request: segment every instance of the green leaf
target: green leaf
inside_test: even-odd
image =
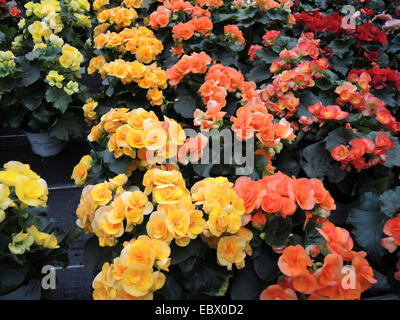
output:
[[[330,152],[336,147],[342,144],[342,145],[346,145],[351,141],[359,137],[351,130],[343,127],[340,127],[329,133],[328,136],[325,147]]]
[[[112,262],[114,255],[113,251],[115,250],[114,247],[100,247],[97,236],[93,236],[89,239],[88,239],[84,246],[84,260],[85,266],[91,273],[96,274],[100,271],[102,267],[105,262]]]
[[[187,246],[183,247],[178,246],[175,244],[171,244],[171,263],[172,265],[176,265],[181,263],[185,261],[191,257],[204,257],[204,244],[200,239],[196,239],[191,241],[190,242]]]
[[[347,175],[347,172],[343,170],[340,170],[340,166],[341,164],[337,161],[335,161],[332,159],[328,162],[327,167],[327,174],[329,181],[336,184],[339,183],[344,180]]]
[[[121,157],[117,159],[114,157],[114,153],[110,152],[106,149],[103,154],[103,159],[106,164],[107,164],[109,169],[113,172],[117,174],[121,174],[126,172],[127,169],[129,164],[132,160],[131,158],[124,156]]]
[[[382,212],[380,212],[379,200],[379,196],[371,191],[361,196],[358,201],[351,209],[347,219],[347,223],[353,226],[352,232],[356,241],[362,248],[366,250],[369,256],[378,264],[380,264],[382,258],[386,251],[381,244],[381,240],[383,237],[383,226],[386,219]]]
[[[29,271],[29,267],[25,265],[21,265],[13,260],[7,259],[3,259],[0,263],[0,295],[8,293],[14,290],[20,286],[24,281]]]
[[[68,245],[77,239],[84,235],[84,231],[82,229],[73,227],[68,230],[62,242]]]
[[[246,75],[246,80],[253,81],[257,83],[259,83],[270,78],[271,76],[271,74],[265,64],[261,63],[262,64],[256,64]]]
[[[292,222],[290,218],[284,219],[280,217],[274,217],[272,220],[268,219],[265,230],[266,235],[265,240],[268,245],[272,247],[281,247],[287,245],[287,241],[289,236],[292,231]]]
[[[229,273],[223,268],[217,265],[215,261],[210,261],[201,265],[196,275],[190,278],[191,279],[186,279],[184,284],[189,291],[190,292],[195,295],[201,293],[209,296],[213,296],[217,294],[224,283]]]
[[[182,299],[182,297],[184,293],[184,289],[177,279],[170,273],[172,272],[165,273],[166,277],[166,281],[164,285],[160,291],[160,294],[167,300],[177,300]]]
[[[261,49],[254,52],[256,55],[258,57],[267,64],[270,64],[277,60],[279,60],[279,55],[273,51],[273,50],[268,47]]]
[[[253,257],[254,268],[256,273],[262,280],[267,281],[272,281],[275,276],[278,270],[277,263],[279,255],[272,251],[271,247],[264,244],[258,248],[254,248],[252,257]]]
[[[395,217],[400,210],[400,186],[398,186],[392,190],[389,190],[385,192],[381,195],[380,194],[379,199],[381,210],[382,212],[391,218]]]
[[[328,44],[328,47],[332,50],[333,54],[334,54],[340,58],[343,58],[345,53],[349,51],[350,51],[350,47],[354,44],[355,40],[355,38],[348,38],[342,39],[339,38],[335,39]]]
[[[21,67],[23,72],[23,76],[21,84],[25,87],[29,86],[35,82],[40,79],[40,69],[36,66],[31,64],[26,60],[24,60],[22,64],[21,62]]]
[[[274,9],[267,10],[267,14],[269,18],[273,21],[285,21],[287,18],[289,14],[286,10],[276,8],[272,8]]]
[[[28,282],[28,284],[22,286],[8,294],[1,296],[0,295],[0,300],[40,300],[41,296],[41,281],[38,279],[33,279]]]
[[[31,92],[31,93],[23,95],[21,98],[21,102],[27,109],[31,111],[35,110],[40,106],[41,106],[43,100],[43,96],[41,92]]]
[[[321,178],[325,176],[327,172],[327,168],[329,161],[331,158],[330,154],[326,151],[324,147],[324,143],[321,141],[306,147],[303,151],[303,157],[304,161],[302,161],[302,168],[306,173],[308,177],[313,178]]]
[[[245,268],[238,271],[235,275],[232,281],[231,294],[231,298],[234,300],[253,300],[258,299],[261,292],[264,288],[262,280],[258,277],[256,272],[254,271],[253,266],[249,261]]]
[[[67,141],[73,138],[78,138],[82,136],[84,132],[84,124],[81,118],[76,115],[72,113],[65,113],[59,118],[54,127],[50,128],[49,135],[50,137],[54,137],[60,140]]]
[[[193,115],[195,110],[197,106],[196,95],[191,93],[186,87],[182,85],[178,85],[177,89],[176,90],[177,101],[175,102],[174,107],[175,111],[180,115],[185,118],[193,118]]]
[[[53,103],[54,108],[60,110],[63,114],[67,109],[72,100],[70,96],[64,92],[64,90],[53,87],[50,88],[46,90],[46,101],[50,103]]]

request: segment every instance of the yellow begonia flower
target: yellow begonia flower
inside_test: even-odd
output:
[[[2,222],[5,218],[5,211],[7,208],[15,206],[14,202],[9,198],[10,192],[10,190],[8,186],[4,184],[0,183],[0,222]]]
[[[139,8],[141,8],[143,4],[142,5],[142,0],[124,0],[124,5],[128,8],[132,7],[136,9]]]
[[[27,205],[36,207],[41,206],[46,206],[47,198],[48,194],[48,190],[46,181],[42,179],[35,180],[25,176],[20,175],[16,178],[15,185],[15,192],[19,200]]]
[[[29,234],[27,233],[23,233],[22,230],[19,234],[14,234],[12,238],[12,242],[8,244],[8,249],[9,247],[10,252],[16,255],[20,255],[25,253],[25,251],[29,251],[30,247],[34,242],[34,241],[33,237]]]
[[[93,9],[97,11],[103,7],[109,4],[109,0],[95,0],[93,3]]]
[[[112,193],[108,188],[106,183],[101,183],[94,186],[91,192],[91,195],[94,201],[95,200],[99,205],[103,206],[108,204],[112,199]]]
[[[65,68],[70,69],[73,71],[77,71],[80,67],[80,65],[83,61],[84,60],[83,56],[79,51],[79,50],[74,47],[70,46],[69,44],[65,44],[62,49],[62,54],[60,58],[59,59],[60,64]]]
[[[238,236],[225,236],[220,239],[218,243],[217,254],[217,260],[220,265],[225,266],[231,266],[234,262],[239,269],[244,266],[244,260],[246,255],[244,251],[246,246],[246,240]]]
[[[18,176],[21,175],[34,179],[38,179],[41,177],[31,170],[30,171],[30,166],[17,161],[10,161],[4,165],[5,171],[0,171],[0,181],[8,186],[15,186],[15,182]]]
[[[39,231],[35,225],[33,225],[27,228],[27,230],[28,234],[32,236],[36,245],[42,246],[46,248],[53,249],[59,248],[56,237],[55,238],[54,234],[50,234],[44,233]]]

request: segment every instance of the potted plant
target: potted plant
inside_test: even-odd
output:
[[[84,99],[85,87],[81,80],[81,76],[84,72],[84,60],[85,46],[91,25],[89,13],[90,5],[88,1],[47,1],[32,1],[25,4],[22,17],[18,24],[19,30],[12,43],[11,49],[14,55],[12,69],[1,80],[0,89],[6,99],[1,100],[0,107],[4,115],[3,125],[24,129],[31,144],[33,152],[42,156],[52,156],[61,151],[69,139],[79,137],[84,129],[83,117],[80,118],[81,110],[79,106]]]
[[[31,170],[29,165],[14,161],[9,161],[0,171],[0,284],[0,299],[39,299],[41,290],[40,282],[43,276],[43,267],[47,265],[52,267],[57,266],[65,267],[69,264],[68,249],[71,242],[81,235],[80,231],[75,228],[65,232],[53,226],[54,220],[48,218],[46,210],[48,193],[46,181]]]

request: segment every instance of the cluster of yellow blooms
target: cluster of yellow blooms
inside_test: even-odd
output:
[[[31,206],[36,207],[41,206],[45,207],[47,203],[48,191],[46,181],[41,178],[35,172],[31,170],[29,165],[21,163],[17,161],[11,161],[3,165],[5,169],[0,171],[0,223],[6,219],[6,210],[9,208],[14,208],[17,210],[23,210]],[[52,234],[40,232],[35,225],[31,225],[25,232],[22,231],[17,234],[12,234],[12,241],[8,246],[11,253],[18,255],[22,254],[26,251],[30,250],[31,245],[35,243],[36,245],[51,249],[59,248],[56,237]]]
[[[128,191],[124,190],[123,186],[127,181],[127,175],[121,174],[108,181],[94,185],[88,185],[83,190],[80,203],[77,210],[77,217],[78,215],[77,225],[85,230],[86,233],[91,232],[95,233],[99,239],[99,246],[112,246],[116,244],[116,238],[120,237],[123,233],[132,231],[135,226],[143,222],[144,216],[152,212],[154,206],[148,200],[147,196],[137,188],[133,187]],[[124,226],[125,219],[126,221],[125,228]]]
[[[93,121],[97,120],[98,116],[98,115],[95,110],[97,108],[98,104],[98,102],[94,101],[93,98],[88,98],[90,99],[87,99],[85,104],[82,108],[84,113],[85,122],[89,125],[91,125]]]
[[[216,178],[207,178],[194,184],[191,190],[192,199],[195,205],[202,205],[204,212],[208,214],[207,229],[202,235],[203,240],[209,244],[217,246],[217,259],[219,264],[230,269],[234,263],[239,270],[245,266],[245,257],[252,254],[250,243],[253,235],[251,231],[242,226],[242,217],[245,212],[245,209],[243,201],[232,188],[234,184],[224,177],[218,177]]]
[[[11,73],[13,68],[15,68],[16,64],[15,63],[15,58],[14,54],[10,51],[0,51],[0,77],[4,77],[10,74]]]
[[[153,202],[158,203],[157,211],[152,213],[146,226],[147,232],[151,238],[163,240],[169,243],[174,239],[177,246],[185,246],[189,244],[190,240],[194,239],[203,232],[206,222],[203,218],[203,212],[200,210],[196,210],[195,206],[192,202],[189,190],[186,187],[185,182],[180,172],[174,168],[168,168],[171,170],[163,170],[159,168],[152,168],[145,173],[143,180],[143,184],[145,187],[145,194],[152,194]]]
[[[148,236],[143,235],[124,243],[124,247],[121,253],[120,257],[114,259],[112,264],[106,263],[103,265],[102,270],[95,278],[92,285],[94,290],[92,295],[94,300],[148,300],[153,298],[153,292],[160,289],[164,286],[166,279],[165,275],[160,271],[167,271],[170,264],[170,248],[166,242],[159,240],[149,238]]]
[[[80,186],[81,186],[85,183],[88,173],[88,172],[92,167],[93,163],[93,159],[90,155],[86,155],[81,158],[81,159],[79,163],[74,167],[73,172],[71,178],[75,181],[75,185]]]
[[[135,8],[137,9],[142,7],[142,0],[125,0],[121,3],[127,8]],[[97,11],[101,11],[104,10],[104,7],[109,4],[109,0],[95,0],[93,3],[93,9]]]
[[[79,50],[74,47],[69,45],[70,44],[65,44],[62,48],[62,54],[59,60],[60,63],[64,68],[69,69],[73,71],[77,71],[80,67],[80,65],[83,61],[84,60],[83,56],[79,51]]]
[[[152,111],[147,111],[141,108],[130,110],[126,108],[112,109],[101,117],[100,121],[96,126],[92,127],[91,132],[88,137],[89,141],[98,141],[105,136],[108,140],[108,150],[114,153],[114,157],[118,158],[124,155],[141,161],[144,167],[146,162],[149,164],[160,163],[175,156],[178,152],[178,148],[183,145],[186,139],[185,133],[181,126],[174,120],[164,116],[164,121],[159,121],[157,115]]]
[[[18,199],[21,203],[20,208],[24,209],[30,206],[36,207],[41,206],[46,206],[48,195],[47,182],[31,170],[29,165],[15,161],[11,161],[3,165],[5,170],[0,171],[0,184],[1,188],[0,199],[0,220],[4,220],[4,210],[11,206],[16,206],[15,202],[10,200],[9,196],[11,191],[10,188],[13,189]]]
[[[62,47],[62,54],[59,58],[60,64],[65,68],[73,71],[77,71],[84,59],[82,54],[74,47],[68,44],[64,44],[64,40],[56,35],[62,31],[64,26],[62,20],[60,2],[56,0],[43,0],[39,3],[29,2],[25,4],[26,12],[27,16],[34,16],[40,19],[35,21],[28,26],[25,25],[25,19],[18,25],[22,28],[27,27],[27,29],[32,38],[35,45],[33,51],[47,47],[47,40],[51,46],[58,47]],[[67,3],[69,4],[69,8],[75,8],[75,11],[85,12],[90,10],[90,3],[86,0],[69,0]],[[91,27],[90,19],[82,14],[77,12],[77,19],[80,25],[87,27]],[[15,39],[14,47],[18,48],[21,38]],[[72,84],[71,83],[68,87],[69,92],[74,92]]]
[[[25,251],[29,251],[31,246],[35,244],[44,248],[55,249],[59,248],[57,240],[54,234],[49,234],[39,231],[35,225],[31,225],[31,226],[27,228],[25,233],[22,231],[17,234],[13,234],[12,241],[8,245],[10,252],[16,255],[20,255],[25,253]]]
[[[94,47],[97,49],[101,49],[105,48],[119,51],[123,53],[128,52],[135,55],[136,58],[139,62],[147,64],[155,60],[157,55],[161,53],[164,48],[162,42],[156,38],[152,30],[142,26],[141,27],[125,28],[119,33],[107,31],[106,33],[102,32],[97,34],[94,38]]]

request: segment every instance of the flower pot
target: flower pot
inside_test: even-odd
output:
[[[48,157],[56,155],[66,146],[66,142],[51,137],[46,133],[31,133],[25,132],[26,135],[31,145],[33,153],[43,157]]]

